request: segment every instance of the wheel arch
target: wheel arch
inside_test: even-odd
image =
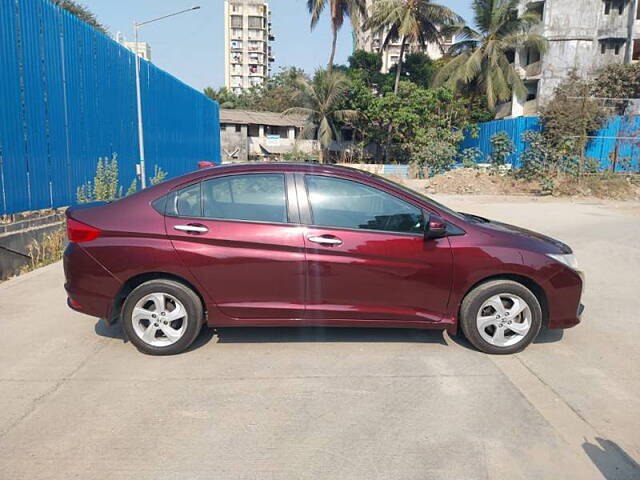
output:
[[[114,323],[119,319],[122,308],[127,297],[134,289],[146,282],[153,280],[171,280],[182,284],[192,290],[199,298],[203,308],[205,323],[207,316],[207,305],[202,294],[196,286],[184,278],[171,273],[158,271],[159,272],[147,272],[136,275],[125,281],[115,297],[111,307],[109,318],[109,324]]]
[[[503,274],[498,274],[486,277],[478,281],[469,287],[461,297],[456,310],[456,321],[458,332],[460,328],[460,311],[464,298],[477,287],[488,282],[498,280],[509,280],[519,283],[529,289],[536,297],[540,304],[542,312],[542,325],[547,327],[549,316],[549,312],[547,296],[543,288],[534,280],[529,277],[523,275],[508,273]]]

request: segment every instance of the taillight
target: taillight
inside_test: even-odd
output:
[[[70,242],[79,243],[91,241],[99,237],[101,233],[99,229],[70,218],[67,218],[67,234]]]

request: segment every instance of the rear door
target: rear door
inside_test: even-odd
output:
[[[304,237],[308,265],[307,308],[306,316],[307,320],[320,319],[349,320],[391,325],[395,322],[438,322],[445,312],[452,282],[452,252],[447,238],[424,241],[424,216],[421,208],[380,189],[348,179],[309,174],[298,176],[298,190],[301,194],[301,214],[308,224]]]
[[[240,319],[280,319],[302,318],[304,311],[305,259],[302,229],[298,223],[296,197],[288,194],[287,174],[279,173],[247,173],[214,177],[182,188],[172,193],[167,200],[166,230],[179,256],[214,300],[221,311],[229,317]]]

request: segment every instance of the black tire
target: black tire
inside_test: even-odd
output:
[[[479,285],[466,295],[460,309],[460,325],[465,336],[473,346],[484,353],[493,354],[512,354],[523,350],[538,336],[542,323],[542,309],[536,296],[527,288],[518,282],[507,280],[493,280]],[[527,334],[515,345],[507,346],[496,346],[485,340],[480,333],[477,323],[477,316],[482,305],[493,296],[501,294],[510,294],[518,296],[527,303],[531,312],[531,326]],[[491,334],[491,327],[487,327]]]
[[[197,294],[182,283],[166,279],[158,279],[146,282],[135,288],[127,297],[122,308],[121,319],[123,327],[128,338],[137,348],[140,352],[151,355],[172,355],[180,353],[187,349],[197,337],[204,322],[203,304]],[[133,325],[133,311],[137,303],[146,296],[155,293],[161,293],[170,295],[181,302],[186,311],[186,326],[182,335],[176,342],[165,346],[155,346],[144,341],[136,332]]]

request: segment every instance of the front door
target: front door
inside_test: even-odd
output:
[[[290,222],[287,201],[285,175],[280,173],[262,173],[214,177],[180,189],[169,196],[167,204],[166,231],[181,259],[207,291],[223,314],[229,317],[241,319],[294,319],[303,317],[305,286],[304,246],[301,226]]]
[[[308,270],[306,319],[349,320],[391,325],[395,322],[439,322],[445,312],[452,283],[452,254],[448,239],[424,240],[424,215],[420,208],[380,189],[347,179],[318,175],[305,175],[306,188],[300,188],[303,203],[308,198],[310,224],[306,229],[304,236]]]

